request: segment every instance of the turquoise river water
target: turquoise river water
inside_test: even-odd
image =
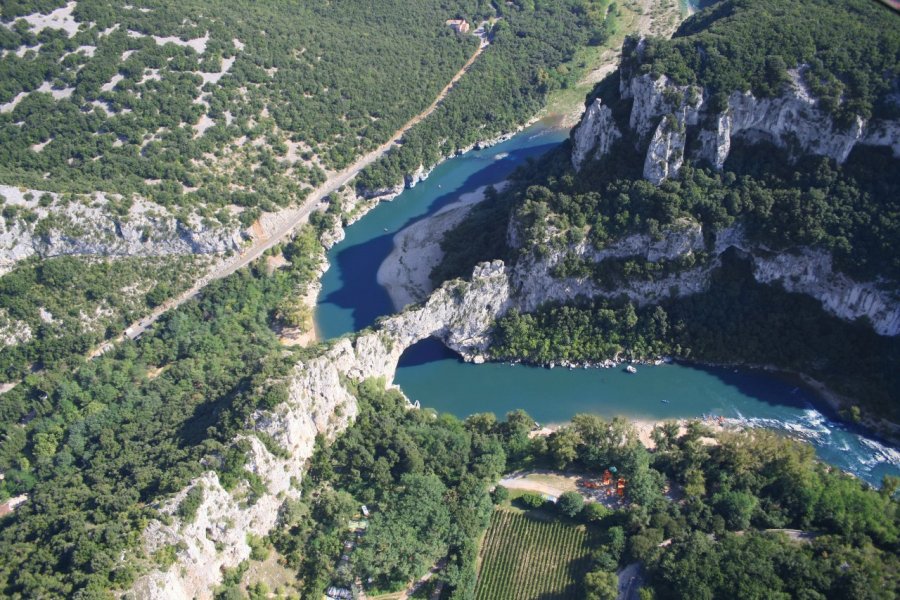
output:
[[[542,423],[564,422],[581,412],[641,419],[684,418],[711,414],[778,431],[811,442],[822,459],[877,485],[885,474],[900,475],[900,451],[862,435],[831,418],[809,390],[767,373],[676,364],[639,367],[637,375],[627,374],[621,369],[550,369],[520,365],[464,363],[435,340],[426,340],[407,350],[401,360],[395,380],[412,401],[420,401],[423,406],[464,417],[475,412],[493,412],[499,415],[521,407]],[[328,252],[330,268],[324,276],[316,313],[318,332],[325,340],[370,326],[377,317],[394,312],[389,297],[375,277],[379,266],[391,251],[395,234],[410,224],[429,215],[478,187],[504,180],[516,168],[565,140],[568,133],[538,124],[495,146],[462,154],[439,165],[426,180],[376,208],[346,230],[346,238]]]

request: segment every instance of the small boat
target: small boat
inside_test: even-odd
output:
[[[633,366],[632,365],[628,365],[627,367],[626,365],[625,371],[631,374],[633,374],[637,373],[637,369]]]
[[[383,231],[388,232],[388,228],[383,228]]]
[[[661,403],[668,404],[671,402],[667,399],[663,399],[662,398]]]

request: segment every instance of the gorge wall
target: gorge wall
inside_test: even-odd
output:
[[[401,354],[414,343],[434,335],[464,356],[475,359],[486,351],[494,318],[511,307],[509,279],[503,262],[479,264],[470,282],[456,281],[447,283],[432,294],[428,301],[382,321],[376,330],[366,330],[355,336],[341,338],[319,356],[299,363],[289,377],[288,399],[273,410],[254,414],[248,430],[265,432],[285,453],[273,454],[252,432],[238,439],[250,444],[245,469],[262,477],[267,489],[253,504],[246,501],[246,489],[225,490],[215,470],[209,470],[158,508],[165,518],[151,522],[144,533],[144,548],[149,555],[169,546],[177,548],[177,561],[165,570],[154,570],[141,577],[123,597],[173,600],[212,597],[215,586],[222,581],[222,569],[235,567],[251,555],[246,534],[265,535],[277,524],[280,507],[287,500],[298,497],[306,461],[312,456],[317,435],[332,439],[352,422],[357,413],[357,402],[344,383],[382,377],[390,385]],[[191,490],[199,485],[203,490],[202,500],[194,518],[188,521],[178,516],[178,508]]]
[[[10,271],[17,262],[32,256],[44,258],[65,255],[90,256],[155,256],[197,254],[216,254],[241,249],[244,235],[238,225],[213,224],[194,214],[183,221],[165,207],[144,200],[122,203],[122,199],[98,193],[91,197],[63,198],[59,194],[0,185],[0,194],[4,201],[4,218],[0,219],[0,275]]]
[[[725,109],[714,111],[708,90],[696,85],[678,86],[665,75],[636,74],[630,66],[634,61],[625,60],[619,71],[618,94],[611,108],[599,97],[591,101],[581,121],[572,134],[571,162],[576,171],[592,168],[591,161],[611,153],[615,141],[627,138],[644,157],[642,177],[657,185],[676,176],[687,158],[709,163],[716,169],[722,169],[735,139],[771,142],[796,154],[821,154],[843,164],[857,144],[889,147],[895,157],[900,158],[900,122],[893,120],[866,120],[858,116],[847,128],[836,124],[831,115],[821,108],[804,83],[805,64],[789,71],[781,96],[757,99],[750,91],[735,91],[728,96]],[[739,226],[716,233],[711,262],[656,282],[629,281],[618,291],[640,305],[655,301],[673,292],[683,295],[704,290],[721,253],[734,246],[751,257],[755,279],[763,283],[780,283],[786,290],[810,295],[820,301],[825,310],[848,321],[866,317],[877,333],[890,336],[900,334],[900,297],[880,281],[857,281],[835,270],[829,252],[814,248],[798,247],[789,252],[777,252],[749,240]],[[608,257],[633,256],[647,261],[670,260],[701,249],[703,235],[696,223],[689,234],[682,223],[663,233],[659,241],[643,236],[629,236],[599,251],[586,244],[558,249],[543,259],[525,258],[530,262],[515,286],[525,294],[524,306],[534,309],[543,289],[552,289],[554,301],[574,295],[610,295],[586,279],[566,279],[553,286],[552,269],[567,255],[599,262]],[[641,60],[644,40],[622,51]],[[660,253],[653,249],[661,245],[668,249]]]
[[[896,120],[868,120],[858,117],[847,127],[837,124],[830,113],[821,108],[818,101],[808,90],[803,79],[807,65],[788,70],[788,78],[781,95],[771,98],[758,98],[748,91],[734,91],[729,95],[724,109],[715,111],[708,90],[696,85],[678,86],[665,75],[633,74],[625,62],[619,71],[619,101],[631,103],[627,128],[638,149],[645,153],[643,176],[655,184],[677,175],[685,159],[688,140],[696,137],[696,148],[690,158],[706,161],[719,170],[723,167],[735,137],[752,142],[764,140],[802,153],[826,156],[842,164],[857,144],[888,147],[900,159],[900,123]],[[572,165],[579,171],[591,158],[600,158],[611,151],[612,142],[622,137],[624,133],[601,98],[595,98],[588,107],[582,121],[573,133]],[[624,49],[640,58],[643,45],[643,39],[632,49]]]

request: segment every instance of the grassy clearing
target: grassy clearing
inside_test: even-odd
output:
[[[606,72],[603,67],[609,64],[613,69],[618,63],[622,43],[627,35],[640,31],[646,34],[669,35],[680,20],[687,16],[687,11],[683,6],[684,0],[666,0],[660,3],[643,0],[625,0],[615,4],[610,15],[610,37],[602,45],[580,47],[570,62],[564,66],[574,74],[575,84],[551,91],[543,115],[563,115],[569,119],[577,119],[586,97]],[[572,117],[573,111],[578,113]]]
[[[535,519],[527,514],[498,509],[493,515],[481,549],[481,560],[475,596],[476,600],[576,599],[582,597],[580,583],[587,565],[586,528],[557,520],[547,521]]]

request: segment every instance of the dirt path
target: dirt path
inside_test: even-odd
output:
[[[539,470],[513,473],[506,476],[499,481],[499,485],[511,489],[529,490],[546,494],[557,497],[568,491],[579,491],[576,482],[579,477],[578,475]]]
[[[215,267],[195,282],[193,286],[179,295],[170,299],[130,326],[116,338],[105,343],[91,353],[90,357],[98,356],[125,338],[136,339],[164,314],[194,297],[212,281],[226,277],[251,263],[287,236],[297,227],[307,221],[309,216],[327,196],[348,183],[365,168],[373,163],[394,147],[409,130],[434,112],[453,87],[465,74],[489,44],[483,42],[427,108],[409,120],[386,142],[359,158],[345,169],[331,174],[321,186],[312,191],[300,207],[281,211],[277,216],[278,223],[270,233],[256,238],[251,246]]]

